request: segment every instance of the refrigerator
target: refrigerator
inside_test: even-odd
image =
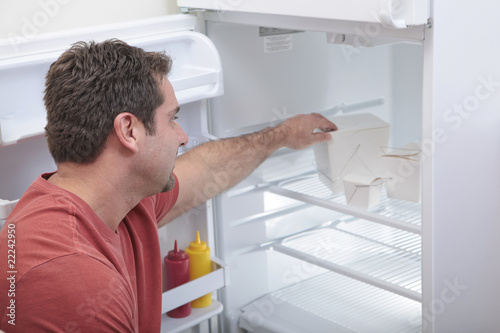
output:
[[[148,50],[163,50],[175,60],[170,78],[181,107],[179,122],[191,139],[180,153],[211,140],[253,132],[276,124],[296,114],[318,112],[340,123],[342,117],[371,115],[389,125],[387,146],[380,147],[383,155],[416,143],[419,158],[413,163],[400,163],[390,177],[383,174],[377,203],[366,208],[350,205],[347,189],[335,194],[319,162],[320,145],[303,150],[280,149],[238,185],[184,215],[159,230],[159,240],[165,256],[176,240],[185,248],[198,232],[211,248],[213,270],[210,274],[163,293],[162,313],[211,291],[213,300],[208,308],[194,309],[190,316],[179,320],[162,315],[162,332],[495,332],[500,325],[500,318],[495,312],[500,306],[500,293],[496,287],[500,277],[500,262],[494,258],[500,247],[500,111],[500,47],[496,41],[498,3],[486,0],[471,3],[464,0],[353,1],[203,0],[177,0],[184,14],[43,35],[17,36],[0,42],[0,185],[0,219],[5,218],[24,191],[38,174],[56,169],[42,136],[46,118],[42,100],[44,75],[52,61],[72,43],[79,40],[119,38]],[[395,177],[405,178],[416,177],[412,200],[394,198],[388,191],[387,181]],[[224,172],[199,191],[210,192],[224,183]]]

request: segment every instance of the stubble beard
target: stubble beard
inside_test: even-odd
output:
[[[168,180],[166,184],[162,190],[161,192],[167,192],[171,190],[175,187],[175,182],[176,184],[175,178],[173,174],[174,173],[171,173]]]

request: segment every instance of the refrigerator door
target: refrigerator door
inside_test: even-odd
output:
[[[220,11],[264,14],[281,15],[320,19],[329,19],[353,21],[357,22],[380,23],[387,27],[394,28],[405,28],[409,26],[421,25],[426,23],[429,16],[429,0],[410,0],[406,1],[392,0],[378,0],[380,1],[366,0],[334,1],[329,0],[291,1],[269,0],[258,0],[250,1],[236,0],[232,1],[226,0],[209,1],[203,0],[178,0],[177,2],[180,7],[200,8]]]
[[[185,104],[222,94],[222,72],[217,52],[210,41],[204,35],[187,30],[194,30],[195,18],[188,16],[181,15],[171,17],[91,29],[66,32],[51,36],[40,36],[18,45],[11,40],[0,41],[0,89],[2,96],[2,106],[0,110],[0,142],[2,146],[14,144],[23,139],[43,136],[46,121],[42,97],[45,75],[51,63],[66,49],[73,43],[80,40],[103,40],[111,38],[117,38],[147,50],[159,50],[171,55],[175,61],[169,78],[174,88],[179,104]]]
[[[223,94],[222,71],[219,55],[212,42],[204,35],[193,31],[196,21],[194,17],[186,15],[177,15],[47,35],[39,35],[30,40],[2,40],[0,44],[0,133],[0,222],[6,218],[20,197],[33,180],[42,173],[53,171],[57,168],[50,155],[44,135],[46,116],[43,100],[44,79],[51,63],[73,43],[82,40],[102,40],[117,38],[149,51],[163,51],[174,59],[169,77],[181,108],[178,121],[189,137],[189,144],[181,149],[181,153],[209,139],[206,100]],[[202,239],[214,248],[211,206],[209,202],[192,214],[180,218],[159,231],[162,254],[166,255],[173,247],[174,239],[178,239],[180,248],[185,248],[199,229]],[[213,272],[184,286],[165,292],[163,296],[162,313],[166,312],[227,284],[227,275],[224,263],[214,258]],[[198,309],[182,321],[162,316],[162,326],[165,331],[176,332],[197,324],[221,312],[223,307],[221,303],[214,301],[210,307]],[[192,229],[186,229],[186,220]]]

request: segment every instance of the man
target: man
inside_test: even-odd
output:
[[[3,313],[0,328],[7,332],[160,332],[161,315],[161,261],[157,229],[207,199],[197,190],[212,181],[210,175],[226,169],[229,161],[238,161],[238,167],[227,173],[230,181],[222,191],[236,184],[250,173],[274,151],[281,147],[299,149],[330,139],[328,132],[336,129],[334,124],[318,114],[295,116],[277,126],[253,134],[206,143],[177,158],[177,149],[187,143],[188,138],[176,121],[179,109],[172,86],[166,77],[172,61],[163,54],[144,51],[116,40],[99,43],[78,43],[61,55],[48,71],[44,99],[47,112],[46,134],[50,151],[58,166],[57,172],[43,175],[36,179],[13,210],[0,234],[2,257],[0,267],[2,272],[13,271],[7,266],[8,236],[15,231],[15,279],[0,279],[0,308]]]

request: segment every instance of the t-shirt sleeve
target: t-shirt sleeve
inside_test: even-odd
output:
[[[161,221],[166,214],[172,209],[176,202],[179,194],[179,183],[177,178],[174,173],[175,181],[175,185],[173,189],[167,192],[156,194],[155,212],[157,221]]]
[[[9,332],[137,332],[136,306],[127,284],[119,274],[111,268],[97,260],[85,255],[73,254],[54,259],[27,272],[17,284],[15,301],[16,309],[16,318],[15,325],[5,324],[5,318],[2,327]]]

